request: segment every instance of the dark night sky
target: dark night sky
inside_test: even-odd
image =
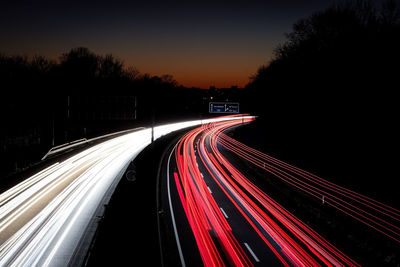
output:
[[[134,1],[126,2],[118,0],[110,1],[95,1],[91,2],[74,0],[51,1],[37,0],[26,1],[14,0],[3,0],[0,9],[0,52],[8,54],[24,54],[30,56],[37,53],[56,60],[62,53],[74,47],[84,46],[99,54],[111,53],[123,60],[126,64],[136,66],[140,72],[156,75],[172,74],[179,83],[185,86],[194,86],[207,88],[211,85],[218,87],[226,87],[234,85],[244,86],[248,81],[248,77],[255,73],[259,66],[268,62],[276,45],[284,40],[284,32],[290,32],[292,24],[300,18],[306,17],[315,11],[328,7],[334,0],[215,1]]]

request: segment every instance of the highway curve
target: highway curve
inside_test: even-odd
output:
[[[67,159],[53,165],[26,179],[17,185],[0,194],[0,266],[56,266],[79,265],[83,260],[97,226],[98,218],[103,212],[103,207],[108,201],[116,185],[132,160],[148,145],[154,140],[173,131],[217,121],[231,119],[222,117],[202,120],[188,121],[162,125],[152,128],[145,128],[116,137],[89,148]]]
[[[169,207],[179,258],[182,266],[202,265],[209,266],[314,266],[326,265],[341,266],[359,266],[356,262],[347,256],[257,187],[249,177],[245,177],[219,150],[218,146],[222,143],[233,150],[238,151],[239,144],[224,135],[223,131],[254,119],[250,117],[242,120],[235,120],[211,123],[197,128],[189,132],[179,140],[168,156],[167,171],[167,187]],[[265,164],[261,163],[261,167],[265,168]]]

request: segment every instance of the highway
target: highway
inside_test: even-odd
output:
[[[242,120],[241,116],[236,118],[221,117],[212,119],[191,121],[157,126],[153,129],[147,128],[128,133],[101,143],[85,150],[63,161],[52,165],[4,192],[0,196],[0,266],[64,266],[82,261],[86,252],[85,242],[90,243],[90,240],[84,240],[89,236],[97,216],[101,216],[103,207],[107,202],[129,164],[152,140],[177,130],[218,121],[231,120]]]
[[[359,266],[359,264],[346,255],[260,189],[252,181],[251,177],[244,176],[228,159],[221,151],[221,148],[227,149],[290,185],[296,190],[300,190],[360,222],[364,223],[391,239],[398,241],[398,230],[399,212],[391,207],[332,183],[310,173],[268,156],[237,141],[224,134],[226,130],[250,121],[255,118],[211,123],[192,130],[179,140],[169,154],[166,172],[168,199],[175,239],[180,261],[182,266],[336,266]]]
[[[181,266],[222,266],[226,265],[243,266],[316,266],[320,265],[345,266],[358,266],[358,264],[263,191],[249,178],[239,171],[221,150],[229,151],[297,190],[314,198],[376,231],[394,242],[400,243],[400,212],[389,206],[330,182],[251,148],[225,135],[224,131],[255,120],[253,116],[241,115],[183,122],[142,129],[113,138],[91,147],[65,160],[48,167],[6,191],[0,194],[0,266],[64,266],[82,263],[91,240],[97,221],[115,188],[131,161],[152,141],[174,131],[191,128],[175,145],[169,153],[166,174],[166,188],[162,188],[167,197],[169,219]]]

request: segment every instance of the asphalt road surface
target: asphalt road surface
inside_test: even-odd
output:
[[[251,121],[253,117],[240,120],[219,122],[207,124],[192,130],[179,140],[176,145],[169,153],[166,173],[169,210],[181,266],[221,265],[236,266],[304,266],[335,265],[358,266],[358,264],[334,246],[262,191],[229,162],[229,158],[225,157],[220,151],[218,147],[223,145],[230,148],[245,157],[256,153],[252,151],[247,155],[242,154],[248,149],[243,147],[239,150],[240,145],[223,134],[226,129]],[[273,164],[265,160],[258,163],[260,167],[267,169]],[[277,169],[272,168],[271,172],[278,176],[283,174]],[[332,204],[330,195],[325,201]],[[284,165],[283,169],[292,167]],[[318,197],[324,196],[322,192]]]
[[[191,121],[163,125],[152,128],[147,128],[113,138],[85,150],[63,161],[52,165],[4,192],[0,196],[0,266],[36,266],[65,266],[71,264],[79,264],[83,259],[88,246],[97,226],[97,217],[102,215],[103,205],[106,204],[118,182],[132,160],[148,145],[154,140],[171,132],[189,127],[222,120],[240,120],[241,118],[220,117],[211,119]]]

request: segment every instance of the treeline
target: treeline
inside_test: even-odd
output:
[[[69,52],[61,54],[58,61],[52,60],[39,55],[36,55],[31,58],[19,55],[11,56],[0,53],[0,75],[1,83],[6,86],[7,93],[11,93],[22,92],[28,94],[47,93],[48,89],[57,94],[69,94],[73,93],[84,94],[96,92],[111,94],[120,94],[127,93],[132,94],[132,90],[140,90],[151,87],[174,88],[178,85],[171,75],[155,76],[148,74],[142,74],[135,68],[131,66],[125,66],[124,62],[111,54],[101,55],[96,54],[84,47],[72,48]],[[112,89],[108,86],[112,85]]]
[[[271,104],[278,103],[287,106],[305,107],[309,105],[319,108],[324,108],[327,103],[335,110],[341,109],[344,105],[347,109],[364,102],[365,108],[371,105],[375,106],[378,100],[390,100],[399,84],[398,77],[400,70],[400,6],[398,1],[393,0],[383,1],[381,6],[376,6],[370,1],[362,1],[358,0],[336,4],[322,11],[316,12],[307,18],[301,19],[294,24],[291,32],[286,34],[286,41],[276,47],[273,58],[268,64],[261,66],[251,80],[247,87],[251,91],[251,95],[260,95],[263,102],[271,99]],[[257,105],[264,108],[269,105]]]
[[[0,159],[2,163],[0,174],[5,170],[17,170],[38,159],[52,146],[86,137],[88,138],[124,129],[156,123],[187,118],[198,118],[200,113],[207,110],[203,98],[204,90],[184,88],[177,83],[171,75],[157,76],[139,72],[136,68],[125,65],[123,61],[110,54],[98,55],[83,47],[79,47],[62,54],[57,61],[38,55],[32,57],[0,54],[0,84],[2,96],[0,100],[0,119],[2,123],[0,135]]]
[[[341,162],[338,166],[330,170],[338,175],[367,178],[373,179],[391,177],[398,158],[391,153],[399,147],[398,137],[400,133],[397,124],[399,111],[398,94],[400,86],[400,1],[387,0],[375,5],[373,1],[350,1],[333,5],[326,9],[315,13],[294,23],[292,31],[286,34],[286,40],[276,47],[273,59],[259,68],[247,86],[247,100],[253,102],[252,111],[265,119],[266,139],[275,141],[280,147],[284,146],[291,151],[298,151],[299,155],[292,157],[303,158],[310,157],[310,161]],[[351,172],[347,173],[346,166]]]
[[[70,110],[80,118],[90,116],[89,120],[97,120],[108,116],[114,118],[116,114],[127,111],[116,101],[124,102],[132,101],[130,111],[135,118],[144,121],[162,116],[170,116],[177,115],[179,111],[184,110],[189,114],[198,112],[199,108],[190,98],[190,94],[199,94],[196,90],[186,90],[177,83],[171,75],[156,76],[145,73],[140,73],[135,67],[125,66],[124,62],[111,54],[97,55],[85,47],[72,48],[69,52],[61,55],[57,61],[36,55],[30,58],[26,56],[17,55],[13,56],[0,54],[0,85],[2,89],[1,108],[1,116],[4,127],[1,136],[3,140],[7,137],[20,135],[17,131],[24,131],[31,124],[43,124],[55,120],[59,123],[66,124],[63,120],[68,119],[72,121]],[[111,103],[115,97],[107,100],[107,96],[117,96],[121,98]],[[87,115],[92,111],[100,114]],[[108,115],[101,114],[103,108]],[[101,104],[106,101],[107,105]]]
[[[139,72],[135,67],[125,65],[123,61],[110,54],[98,55],[84,47],[72,48],[69,52],[61,55],[57,61],[36,55],[30,58],[26,56],[0,54],[0,83],[3,95],[1,104],[3,113],[7,113],[6,120],[15,121],[27,115],[26,110],[31,113],[43,109],[48,113],[62,105],[65,105],[66,97],[70,96],[74,97],[93,96],[135,96],[140,119],[146,119],[153,116],[177,113],[182,110],[189,114],[199,112],[198,103],[193,103],[193,95],[197,100],[202,98],[197,96],[202,93],[195,89],[186,89],[179,85],[172,75],[157,76]]]
[[[247,86],[247,102],[253,102],[253,112],[266,116],[274,127],[289,135],[296,128],[300,135],[310,138],[317,138],[328,132],[340,136],[345,131],[350,139],[369,136],[376,134],[386,143],[396,131],[393,122],[397,120],[398,108],[397,97],[399,85],[400,61],[400,2],[395,0],[382,1],[381,5],[376,5],[369,1],[346,1],[333,5],[326,9],[315,13],[294,23],[292,31],[285,34],[287,40],[275,48],[273,60],[260,67]]]

